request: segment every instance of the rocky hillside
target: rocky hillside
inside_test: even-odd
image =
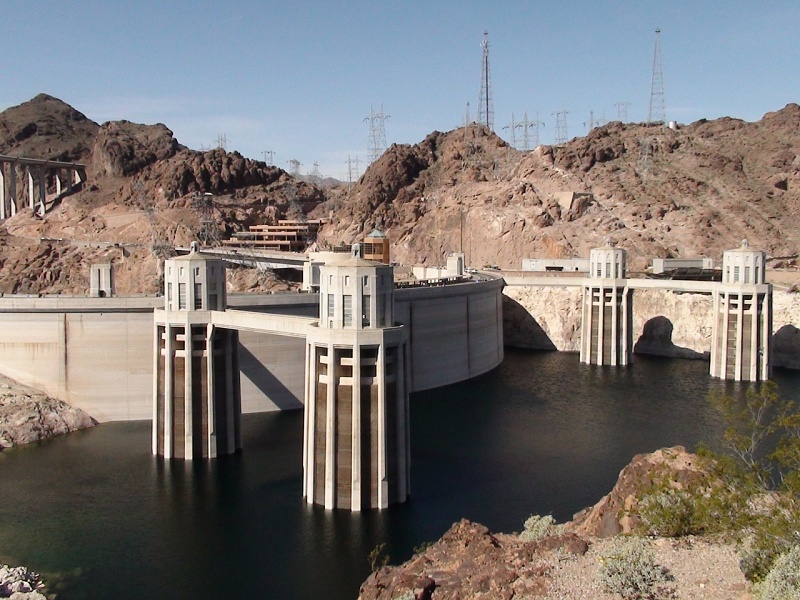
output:
[[[91,263],[112,261],[117,293],[154,293],[160,285],[159,260],[152,250],[191,241],[200,229],[200,216],[193,206],[194,192],[214,193],[214,215],[221,238],[250,226],[304,213],[333,219],[321,232],[321,246],[353,242],[375,227],[387,231],[393,246],[393,260],[406,264],[442,265],[446,255],[463,247],[470,265],[494,264],[518,269],[521,257],[587,257],[589,250],[610,239],[628,249],[632,269],[643,269],[650,257],[709,256],[716,258],[745,238],[783,264],[792,263],[800,245],[798,214],[800,207],[800,107],[791,104],[753,124],[730,118],[692,123],[675,129],[613,122],[559,147],[541,146],[530,152],[517,152],[489,130],[475,124],[446,133],[433,132],[417,145],[394,145],[375,161],[351,190],[295,179],[276,167],[219,149],[203,153],[183,147],[164,124],[143,125],[120,121],[98,124],[58,99],[43,94],[0,113],[0,153],[86,163],[88,182],[40,219],[27,209],[0,224],[0,293],[86,293]],[[231,289],[263,289],[275,285],[258,274],[234,272]]]
[[[791,104],[753,124],[730,118],[693,123],[676,129],[612,122],[560,147],[542,146],[531,152],[517,152],[490,131],[475,125],[445,133],[434,132],[416,146],[393,146],[371,166],[346,198],[318,210],[332,210],[336,221],[323,232],[328,243],[349,242],[376,226],[389,232],[396,260],[402,263],[442,264],[446,255],[463,247],[470,265],[494,264],[519,269],[521,256],[560,257],[588,256],[588,251],[610,239],[628,250],[633,268],[643,268],[650,257],[697,256],[721,257],[722,250],[737,247],[743,238],[774,257],[796,256],[800,243],[797,215],[800,210],[800,106]]]
[[[90,264],[111,261],[114,265],[116,291],[121,294],[152,293],[159,289],[158,258],[152,251],[162,245],[188,244],[200,229],[200,213],[192,208],[194,192],[214,193],[214,214],[221,239],[252,224],[269,223],[290,213],[308,212],[325,199],[317,187],[294,179],[278,168],[219,149],[207,152],[192,151],[181,145],[166,126],[115,121],[98,125],[60,100],[41,94],[32,100],[0,113],[0,154],[80,162],[87,165],[87,184],[39,218],[27,209],[0,224],[0,293],[87,293]],[[251,274],[243,278],[246,288],[261,287]],[[235,273],[232,287],[239,288]]]

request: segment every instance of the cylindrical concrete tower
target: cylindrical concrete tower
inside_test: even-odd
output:
[[[631,292],[627,286],[626,271],[626,253],[624,249],[608,246],[591,250],[589,277],[583,280],[583,314],[581,330],[581,340],[580,361],[587,364],[622,366],[629,364],[632,347],[632,315]]]
[[[772,286],[765,282],[766,253],[750,249],[745,239],[740,248],[723,252],[722,282],[714,295],[714,313],[715,317],[712,340],[710,374],[717,378],[741,381],[756,381],[769,379],[771,373],[770,342],[772,327]]]
[[[393,270],[390,266],[360,258],[360,246],[354,245],[351,259],[320,267],[320,321],[308,330],[306,352],[306,375],[303,464],[304,476],[303,493],[309,503],[356,511],[371,508],[383,508],[406,500],[409,495],[409,421],[407,371],[408,349],[405,329],[393,323]]]
[[[191,459],[232,453],[241,448],[240,426],[241,401],[238,359],[238,335],[237,331],[218,328],[211,324],[210,311],[224,311],[226,306],[226,284],[224,261],[203,257],[197,244],[193,242],[190,254],[165,261],[165,309],[154,311],[155,326],[152,453],[167,458]]]

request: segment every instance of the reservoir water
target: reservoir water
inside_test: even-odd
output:
[[[620,470],[636,454],[679,443],[692,449],[697,441],[719,439],[721,423],[705,398],[712,388],[740,394],[745,386],[709,379],[707,362],[636,357],[634,365],[623,369],[581,366],[577,354],[508,352],[502,366],[473,381],[411,396],[412,501],[404,505],[358,514],[309,507],[301,497],[302,410],[244,417],[244,452],[237,456],[192,463],[163,461],[150,456],[150,422],[115,423],[0,453],[0,558],[37,569],[59,584],[60,600],[294,598],[354,599],[369,570],[368,553],[383,542],[394,564],[410,558],[414,547],[437,538],[462,516],[482,523],[495,531],[518,531],[529,514],[552,514],[561,522],[610,491]],[[784,395],[800,401],[800,373],[779,370],[774,375]]]

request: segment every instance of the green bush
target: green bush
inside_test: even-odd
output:
[[[549,515],[544,516],[532,515],[524,522],[524,530],[520,535],[520,540],[527,542],[540,540],[552,533],[554,527],[555,521],[553,517]]]
[[[671,579],[667,571],[656,563],[654,554],[645,540],[638,537],[623,537],[617,539],[607,554],[601,556],[600,577],[603,585],[607,591],[621,595],[624,600],[658,600],[674,597],[674,589],[667,584]]]
[[[756,589],[757,597],[763,600],[800,600],[800,546],[794,546],[787,552],[778,557],[764,580]]]

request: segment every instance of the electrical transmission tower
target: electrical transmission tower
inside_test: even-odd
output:
[[[354,160],[348,155],[347,161],[348,169],[348,184],[352,185],[353,181],[359,179],[359,160],[357,156]]]
[[[628,102],[618,102],[614,105],[617,109],[617,119],[623,123],[627,122],[628,118],[628,108],[631,104]]]
[[[545,126],[544,122],[539,121],[537,112],[535,120],[531,121],[529,120],[526,111],[523,121],[517,124],[517,127],[523,129],[522,144],[522,150],[526,151],[538,147],[539,143],[539,128]]]
[[[218,135],[216,143],[216,148],[224,150],[227,150],[227,146],[228,140],[225,134],[218,134]]]
[[[270,165],[274,164],[273,160],[275,153],[274,151],[270,151],[266,150],[261,152],[264,157],[264,161],[266,164]]]
[[[375,113],[371,106],[370,111],[370,115],[363,120],[369,124],[368,161],[371,163],[378,159],[385,151],[387,146],[385,130],[385,121],[390,117],[383,112],[383,106],[381,103],[381,108],[379,112]]]
[[[155,216],[155,208],[153,203],[149,198],[145,190],[145,186],[141,181],[137,180],[133,186],[134,191],[138,194],[138,201],[142,210],[145,214],[150,227],[151,251],[160,259],[165,259],[175,255],[175,250],[160,226]]]
[[[655,29],[656,36],[654,54],[649,107],[647,123],[649,124],[666,123],[665,110],[664,84],[663,79],[662,57],[660,35],[660,29]]]
[[[552,113],[556,120],[554,136],[554,145],[560,145],[566,143],[568,137],[567,118],[568,111],[563,110]]]
[[[292,159],[287,161],[290,166],[290,174],[295,177],[299,177],[300,167],[302,163],[296,159]]]
[[[517,150],[516,136],[517,122],[516,124],[514,114],[512,111],[512,117],[510,125],[504,126],[503,130],[509,129],[511,136],[511,146]]]
[[[589,120],[582,124],[587,128],[587,131],[591,131],[593,128],[598,127],[604,124],[605,119],[594,119],[594,112],[590,110],[589,115]]]
[[[311,174],[310,172],[309,177],[313,180],[318,181],[322,179],[322,177],[319,168],[319,164],[315,161],[313,164],[313,168]]]
[[[490,130],[493,130],[493,104],[491,90],[491,86],[489,62],[489,52],[488,31],[484,31],[484,38],[481,45],[482,49],[482,66],[479,97],[477,122],[483,124],[487,125]]]
[[[197,233],[197,239],[201,242],[203,246],[214,246],[219,245],[219,232],[215,215],[214,195],[210,193],[195,192],[192,197],[193,205],[194,210],[199,214],[200,222],[200,228]]]

